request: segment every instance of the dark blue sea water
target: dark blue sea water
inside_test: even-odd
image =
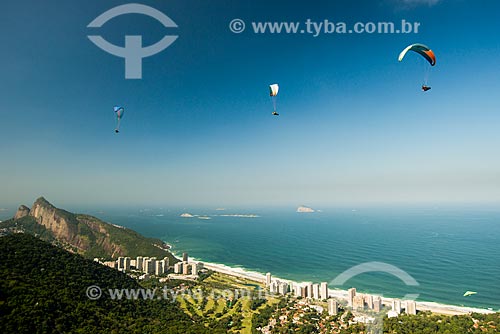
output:
[[[270,272],[276,276],[297,281],[329,282],[342,272],[356,265],[372,261],[378,261],[395,266],[405,271],[418,282],[418,286],[408,286],[398,278],[390,274],[379,272],[365,273],[352,278],[339,288],[346,289],[353,286],[362,291],[381,294],[387,297],[402,297],[408,293],[419,293],[419,300],[486,308],[500,309],[500,208],[449,208],[388,208],[328,209],[313,213],[296,213],[295,208],[216,211],[212,209],[160,209],[94,212],[93,214],[109,222],[129,227],[147,236],[160,238],[172,245],[174,253],[188,252],[191,256],[204,261],[224,264],[263,273]],[[208,216],[212,219],[180,218],[182,212]],[[224,214],[256,214],[258,218],[225,217]],[[463,298],[463,293],[468,290],[477,291],[476,295]]]

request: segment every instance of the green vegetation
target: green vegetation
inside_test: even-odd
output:
[[[128,300],[114,301],[105,295],[97,301],[89,300],[86,295],[86,288],[92,285],[100,286],[104,291],[108,288],[142,288],[138,283],[124,274],[58,248],[31,236],[23,234],[15,234],[0,238],[0,253],[2,257],[0,267],[0,333],[167,333],[213,333],[213,331],[195,323],[179,308],[178,304],[165,300]]]
[[[248,334],[252,333],[252,322],[253,316],[259,312],[261,308],[277,303],[277,300],[273,298],[263,299],[265,298],[258,299],[257,294],[261,286],[252,281],[222,274],[214,272],[210,272],[210,274],[201,281],[195,282],[184,282],[178,290],[178,295],[177,299],[182,309],[199,323],[203,324],[209,328],[225,328],[228,333],[237,333]],[[258,306],[253,301],[257,300]]]
[[[43,240],[51,242],[56,242],[54,236],[51,231],[47,230],[43,225],[38,224],[34,218],[30,216],[28,216],[18,219],[11,219],[4,221],[0,223],[0,228],[11,230],[15,232],[20,231],[26,232],[39,238]]]
[[[490,314],[487,315],[474,313],[471,315],[451,316],[431,314],[430,312],[424,312],[414,316],[408,315],[401,315],[396,318],[385,319],[384,324],[384,333],[413,334],[461,334],[498,333],[500,330],[500,313]]]
[[[101,237],[108,238],[110,243],[119,246],[123,251],[123,256],[128,256],[133,258],[139,256],[146,256],[162,258],[166,256],[170,258],[170,263],[179,262],[171,254],[160,247],[163,243],[160,239],[147,238],[135,231],[124,227],[119,227],[109,224],[89,215],[77,214],[76,217],[80,224],[78,225],[97,225],[99,229],[105,229],[107,234],[106,236],[98,236]],[[96,243],[94,245],[94,249],[90,249],[87,253],[86,257],[90,258],[99,257],[111,257],[110,254]],[[95,234],[95,229],[93,229],[91,234]]]
[[[271,305],[267,305],[257,313],[253,315],[252,320],[252,334],[257,334],[261,332],[256,328],[261,328],[267,325],[275,309],[275,307]]]
[[[125,274],[59,248],[27,234],[18,233],[0,237],[0,252],[2,258],[0,268],[0,333],[187,333],[251,333],[251,316],[268,304],[264,304],[255,311],[251,310],[249,296],[229,296],[227,290],[248,288],[248,281],[213,273],[200,282],[173,280],[162,284],[155,278],[140,284]],[[161,289],[165,285],[177,294],[177,298],[161,299],[112,300],[107,289],[130,289],[153,288]],[[103,296],[97,300],[90,300],[86,294],[87,287],[97,285],[103,290]],[[189,296],[181,294],[188,290],[195,292]],[[269,303],[278,303],[274,299]]]

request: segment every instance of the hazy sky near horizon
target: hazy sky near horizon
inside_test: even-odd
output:
[[[0,207],[29,202],[42,195],[57,205],[91,204],[155,204],[228,206],[302,204],[314,206],[372,202],[500,202],[500,110],[498,103],[500,88],[500,2],[462,0],[300,1],[196,1],[190,0],[140,1],[167,14],[179,28],[166,28],[154,19],[136,13],[114,18],[98,29],[86,28],[91,21],[106,10],[128,2],[93,0],[40,1],[8,0],[1,3],[0,24],[2,28],[0,94]],[[307,34],[253,34],[251,22],[303,22],[307,20],[349,23],[391,21],[397,24],[403,19],[421,24],[419,34],[322,34],[317,37]],[[142,35],[144,45],[154,44],[167,33],[180,36],[165,51],[143,60],[143,79],[125,80],[123,59],[105,53],[88,40],[87,35],[98,33],[114,44],[123,45],[125,35]],[[429,77],[430,92],[420,92],[424,69],[415,53],[400,63],[396,60],[400,51],[409,44],[418,42],[431,46],[438,60]],[[279,83],[278,117],[273,117],[268,84]],[[114,104],[126,107],[120,134],[115,134]],[[238,35],[229,31],[229,22],[237,17],[246,22],[246,30]]]

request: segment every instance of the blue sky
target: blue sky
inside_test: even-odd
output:
[[[167,29],[150,17],[130,14],[115,18],[96,30],[86,26],[103,12],[127,1],[40,1],[8,0],[1,5],[0,24],[2,28],[0,98],[0,185],[0,207],[28,203],[42,194],[58,205],[112,205],[123,204],[244,206],[308,204],[312,206],[371,203],[456,202],[500,202],[500,112],[497,101],[500,90],[500,48],[498,16],[500,5],[497,1],[408,0],[291,2],[287,1],[141,1],[167,14],[179,27]],[[419,34],[356,34],[311,36],[307,34],[252,34],[251,22],[303,22],[307,20],[342,22],[414,21],[421,23]],[[178,40],[161,53],[143,60],[143,79],[125,80],[123,59],[104,53],[86,38],[96,32],[112,43],[123,46],[124,35],[142,35],[144,45],[151,45],[167,34],[179,35]],[[430,73],[431,92],[420,92],[424,68],[415,54],[398,64],[397,55],[407,45],[417,42],[427,44],[436,52],[437,64]],[[276,82],[281,86],[278,101],[279,117],[273,117],[267,86]],[[120,134],[115,134],[114,104],[126,107]],[[233,18],[244,19],[248,28],[241,34],[233,34],[227,26]]]

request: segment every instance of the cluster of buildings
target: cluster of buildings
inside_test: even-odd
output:
[[[338,311],[338,303],[333,299],[329,299],[328,288],[328,282],[322,282],[319,284],[310,282],[304,283],[300,283],[292,285],[287,282],[278,280],[273,280],[271,273],[266,273],[266,286],[269,290],[270,293],[275,294],[285,295],[290,292],[294,294],[294,296],[299,297],[306,298],[314,300],[328,300],[328,313],[331,315],[336,315]]]
[[[115,269],[125,272],[129,272],[133,270],[141,272],[147,275],[153,275],[160,276],[168,273],[169,269],[171,268],[169,258],[165,257],[160,260],[155,257],[147,257],[139,256],[135,259],[131,259],[130,257],[120,257],[115,261],[108,261],[101,263]],[[182,262],[178,262],[173,265],[173,270],[174,274],[198,276],[199,270],[203,268],[203,263],[189,262],[187,253],[183,253]],[[98,261],[100,260],[96,259],[94,260]]]
[[[367,309],[372,310],[375,312],[380,312],[382,308],[382,300],[380,296],[375,296],[367,294],[357,294],[356,288],[349,288],[348,291],[348,306],[352,307],[353,310],[363,310]]]
[[[103,262],[103,264],[115,269],[125,272],[129,272],[133,270],[142,272],[145,274],[162,275],[168,272],[169,267],[169,258],[165,257],[159,261],[156,257],[147,257],[139,256],[135,259],[131,259],[130,257],[118,257],[118,259],[114,261],[109,261]]]
[[[328,304],[328,312],[331,316],[338,313],[339,305],[337,301],[329,297],[327,282],[322,282],[318,284],[313,284],[312,282],[293,284],[283,281],[273,279],[271,273],[266,273],[266,285],[270,293],[284,295],[291,292],[296,297],[306,298],[312,300],[327,300]],[[381,311],[383,307],[382,298],[379,296],[375,296],[367,294],[360,294],[356,292],[356,288],[348,288],[347,305],[356,311],[370,310],[377,313]],[[392,309],[387,316],[391,317],[398,316],[404,308],[406,313],[411,315],[415,315],[417,311],[416,306],[416,302],[412,300],[402,302],[401,300],[392,300]]]
[[[324,300],[328,299],[328,282],[322,282],[319,284],[314,284],[311,282],[303,283],[292,285],[287,282],[278,280],[273,280],[271,273],[266,273],[266,287],[269,289],[270,293],[280,294],[284,295],[289,292],[293,292],[296,297],[300,297],[319,300]]]
[[[328,299],[328,286],[327,282],[321,282],[320,284],[309,282],[306,283],[298,284],[294,286],[293,292],[296,297],[300,297],[318,300],[323,300]]]
[[[388,316],[389,318],[393,317],[397,317],[398,315],[402,313],[403,305],[404,302],[404,308],[406,313],[410,315],[416,315],[417,311],[416,306],[416,302],[413,300],[409,300],[402,302],[401,300],[393,300],[392,302],[392,306],[391,311],[388,312]]]
[[[352,307],[355,310],[363,310],[367,309],[372,310],[375,312],[380,312],[382,308],[382,301],[381,297],[364,294],[357,294],[355,288],[348,289],[348,306]],[[404,302],[406,313],[412,315],[416,315],[417,310],[416,306],[416,302],[413,300],[409,300],[402,302],[401,300],[394,299],[392,302],[392,308],[387,315],[390,317],[396,317],[402,313],[403,305]]]
[[[301,332],[301,330],[307,327],[310,331],[312,326],[314,333],[320,334],[335,333],[339,333],[341,327],[344,328],[348,328],[349,324],[347,320],[343,317],[339,317],[334,320],[327,317],[323,317],[324,307],[311,304],[308,300],[300,299],[295,299],[283,307],[275,310],[272,315],[267,325],[260,328],[260,332],[264,334],[268,334],[280,332],[284,332],[283,329],[288,328],[290,322],[296,325],[295,332]],[[337,312],[336,301],[332,299],[328,299],[328,308],[330,313],[333,304]]]
[[[187,253],[183,253],[182,262],[178,262],[174,264],[173,270],[174,274],[182,275],[189,276],[187,275],[197,276],[200,270],[203,269],[203,264],[199,262],[189,262],[188,255]]]
[[[271,294],[279,294],[284,295],[288,293],[290,289],[288,282],[281,281],[277,280],[272,280],[272,278],[271,273],[267,273],[266,276],[266,286]]]

